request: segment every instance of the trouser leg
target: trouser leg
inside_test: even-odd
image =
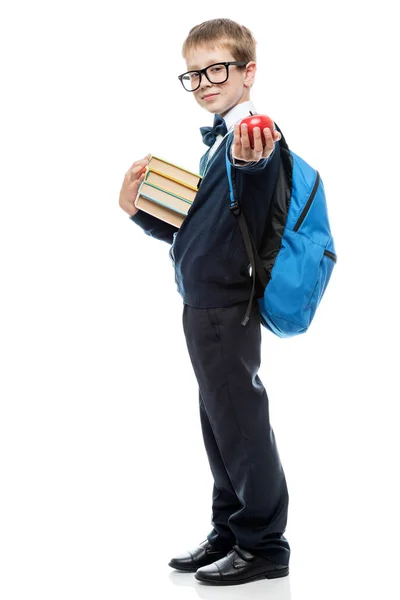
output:
[[[214,482],[212,493],[212,516],[211,521],[213,528],[207,537],[212,546],[220,550],[228,552],[237,541],[228,524],[228,520],[231,514],[240,509],[241,504],[233,488],[227,471],[218,448],[201,394],[199,389],[199,404],[200,416],[203,438]]]
[[[183,322],[186,340],[190,357],[221,461],[215,458],[215,451],[210,453],[206,447],[212,471],[218,473],[218,463],[223,463],[240,506],[231,505],[231,513],[228,519],[228,525],[239,546],[269,558],[280,564],[289,564],[290,547],[283,534],[286,528],[288,507],[288,494],[285,477],[280,460],[273,430],[270,424],[268,399],[266,391],[258,375],[261,358],[261,334],[258,307],[255,302],[250,321],[246,327],[241,326],[245,305],[241,304],[225,308],[199,309],[184,305]]]

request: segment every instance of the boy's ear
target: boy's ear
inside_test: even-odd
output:
[[[247,87],[251,87],[251,85],[253,85],[257,68],[256,62],[254,61],[250,61],[246,67],[246,74],[244,82]]]

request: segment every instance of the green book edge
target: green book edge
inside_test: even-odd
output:
[[[146,174],[146,178],[141,184],[138,191],[140,192],[141,188],[145,182],[147,186],[150,186],[163,192],[167,194],[175,197],[191,205],[194,202],[187,199],[165,189],[155,185],[147,181],[147,176]]]

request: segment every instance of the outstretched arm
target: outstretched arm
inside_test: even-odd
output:
[[[272,133],[269,128],[265,128],[263,132],[265,140],[265,144],[263,147],[260,128],[256,127],[253,131],[254,139],[254,148],[251,148],[247,125],[243,124],[240,131],[239,124],[235,124],[233,140],[230,141],[230,146],[228,156],[232,165],[246,172],[250,172],[259,171],[265,168],[274,153],[275,147],[275,143],[281,139],[281,134],[275,130]]]

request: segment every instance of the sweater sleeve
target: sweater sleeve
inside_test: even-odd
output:
[[[178,228],[155,217],[143,211],[139,210],[135,215],[129,217],[132,221],[141,227],[146,234],[152,237],[170,244],[171,246],[173,242],[173,234],[179,230]]]

